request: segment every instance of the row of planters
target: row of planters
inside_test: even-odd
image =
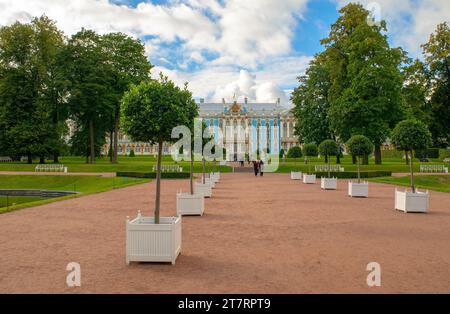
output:
[[[205,210],[205,198],[212,197],[212,190],[220,179],[220,172],[215,171],[207,175],[204,156],[202,160],[203,174],[200,182],[194,182],[194,147],[194,128],[198,126],[193,122],[198,115],[198,108],[186,86],[182,89],[178,87],[171,81],[161,75],[160,80],[147,80],[136,86],[132,86],[122,99],[121,114],[122,130],[135,141],[152,143],[158,145],[158,150],[156,172],[156,190],[154,216],[143,216],[140,211],[134,219],[126,218],[126,263],[135,262],[169,262],[174,264],[182,249],[182,215],[195,215],[202,216]],[[161,217],[160,213],[161,181],[161,168],[163,143],[172,143],[176,141],[172,134],[180,125],[191,132],[189,157],[190,161],[190,185],[189,192],[177,192],[176,199],[177,217]],[[212,136],[203,136],[202,151],[206,144],[211,142]],[[207,128],[203,123],[202,132]],[[119,175],[130,175],[128,172]]]
[[[425,124],[417,120],[403,120],[394,129],[391,135],[391,140],[397,149],[404,151],[409,155],[410,179],[411,191],[395,189],[395,209],[407,212],[427,212],[429,201],[429,195],[428,191],[424,192],[419,191],[414,187],[413,156],[413,152],[427,148],[431,142],[431,135]],[[368,138],[362,135],[355,135],[350,138],[346,144],[347,150],[349,154],[357,157],[357,181],[348,181],[348,195],[352,197],[368,197],[369,193],[369,182],[361,180],[360,162],[362,157],[370,155],[373,151],[374,146]],[[319,145],[318,149],[321,155],[324,155],[330,170],[329,160],[328,156],[332,156],[337,154],[338,146],[334,140],[325,140]],[[321,174],[321,188],[325,190],[337,190],[337,176],[332,176],[329,170],[326,177]],[[307,173],[303,174],[299,171],[293,171],[291,174],[291,180],[302,180],[306,184],[316,184],[316,173]],[[341,177],[345,177],[344,173],[337,173]],[[370,173],[366,173],[365,177],[371,177]],[[371,176],[375,176],[383,173],[376,173]]]

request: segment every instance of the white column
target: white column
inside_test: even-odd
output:
[[[290,121],[288,120],[286,121],[287,125],[287,132],[286,137],[289,138],[290,138]]]

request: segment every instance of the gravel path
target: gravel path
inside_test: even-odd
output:
[[[450,292],[450,194],[431,192],[429,214],[405,214],[394,210],[394,186],[371,183],[369,199],[351,199],[346,194],[346,181],[339,181],[338,191],[322,191],[319,184],[307,185],[289,179],[289,174],[269,174],[256,178],[251,174],[222,174],[222,180],[214,191],[212,199],[207,199],[205,217],[183,217],[183,252],[175,265],[142,263],[124,264],[125,216],[134,216],[139,208],[148,216],[153,208],[154,182],[8,213],[0,216],[0,293],[26,292],[181,293],[301,293],[320,292]],[[164,180],[162,186],[162,215],[175,215],[175,194],[178,189],[188,190],[189,180]],[[66,288],[66,264],[77,261],[81,266],[81,288]],[[381,265],[382,287],[369,288],[366,283],[367,264],[374,261]]]

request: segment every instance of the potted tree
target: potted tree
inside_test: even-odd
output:
[[[220,146],[217,144],[215,144],[212,150],[212,153],[214,157],[213,162],[213,172],[211,172],[210,177],[212,179],[214,183],[218,183],[220,180],[220,171],[217,171],[217,154],[219,154],[219,158],[222,155]]]
[[[416,189],[414,183],[413,160],[413,151],[427,148],[431,142],[431,134],[427,127],[423,122],[414,119],[410,119],[399,122],[394,129],[392,133],[391,140],[397,149],[404,150],[407,155],[409,151],[410,181],[411,191],[400,191],[396,189],[395,194],[395,208],[407,212],[427,212],[429,204],[429,191],[421,192]]]
[[[204,195],[201,193],[195,193],[194,190],[194,128],[195,118],[198,113],[197,108],[192,109],[192,106],[187,106],[192,110],[189,113],[190,123],[189,132],[190,130],[189,147],[190,175],[190,189],[189,193],[178,192],[176,200],[177,212],[179,216],[190,215],[198,215],[203,216],[205,207],[204,202]]]
[[[373,145],[370,140],[366,137],[362,135],[354,135],[348,140],[346,144],[348,152],[353,156],[356,156],[357,160],[357,167],[358,181],[354,182],[350,180],[348,183],[348,195],[352,197],[368,197],[368,181],[362,182],[360,176],[360,168],[361,158],[364,156],[368,156],[372,153],[373,149]]]
[[[161,165],[164,142],[173,142],[172,131],[174,127],[189,124],[190,111],[195,111],[195,103],[186,87],[182,90],[161,74],[160,80],[147,80],[137,85],[132,85],[129,91],[124,94],[121,107],[122,119],[122,128],[133,140],[158,144],[155,205],[154,217],[144,217],[139,212],[136,218],[131,220],[127,216],[126,225],[126,261],[128,265],[131,261],[149,262],[170,262],[174,264],[181,251],[181,217],[160,217],[161,173]]]
[[[294,169],[295,167],[294,171],[291,171],[291,179],[294,180],[301,180],[302,178],[302,172],[298,169],[297,164],[297,159],[302,157],[302,151],[300,147],[299,146],[295,146],[291,148],[290,148],[288,152],[288,158],[294,158],[295,165]]]
[[[210,180],[210,178],[206,178],[206,160],[205,155],[203,151],[206,145],[212,140],[212,136],[210,134],[206,125],[203,121],[195,127],[199,129],[197,133],[200,133],[201,139],[201,152],[200,152],[202,159],[202,175],[201,182],[196,182],[194,186],[195,186],[194,190],[198,193],[203,194],[204,197],[208,198],[212,198],[212,188],[215,186],[213,181]]]
[[[317,157],[318,153],[318,148],[316,144],[314,143],[307,143],[309,144],[305,144],[303,148],[303,152],[305,156],[305,163],[308,164],[309,162],[309,157]],[[316,174],[310,173],[307,173],[303,174],[303,183],[308,184],[314,184],[316,181]]]
[[[327,164],[328,176],[327,178],[323,177],[321,177],[321,188],[324,189],[336,190],[337,188],[337,178],[332,178],[330,174],[330,164],[329,162],[330,158],[328,157],[336,155],[338,152],[338,146],[336,142],[334,140],[328,139],[329,140],[324,140],[319,146],[319,150],[320,154],[325,156],[325,160]]]

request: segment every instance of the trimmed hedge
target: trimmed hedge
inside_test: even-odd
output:
[[[386,177],[388,177],[392,175],[392,171],[364,171],[360,172],[360,177],[363,178]],[[358,173],[356,172],[330,172],[330,177],[335,177],[339,179],[353,179],[358,177]],[[328,177],[328,172],[313,172],[315,173],[317,178],[326,177]]]
[[[156,173],[154,172],[147,172],[149,173],[143,172],[117,172],[116,175],[118,177],[124,177],[141,178],[156,179]],[[161,174],[161,178],[164,179],[185,179],[190,177],[190,173],[184,172],[162,172]]]
[[[439,158],[440,160],[444,160],[446,158],[450,158],[450,149],[440,149],[439,152]]]
[[[437,148],[427,148],[429,149],[420,150],[416,150],[414,155],[415,157],[420,159],[425,158],[439,158],[439,149]]]

